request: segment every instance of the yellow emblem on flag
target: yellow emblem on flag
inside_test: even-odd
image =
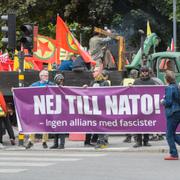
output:
[[[78,51],[78,48],[76,44],[74,39],[70,33],[68,33],[67,37],[67,41],[69,48],[73,50],[74,51]]]
[[[55,45],[47,38],[46,37],[38,36],[37,47],[37,52],[34,53],[35,56],[40,59],[47,60],[52,57],[54,56],[56,49]]]

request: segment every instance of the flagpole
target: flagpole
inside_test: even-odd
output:
[[[177,48],[176,44],[177,40],[176,42],[177,38],[177,33],[176,20],[176,0],[173,0],[173,32],[174,46],[174,50],[176,53],[176,46]]]
[[[61,64],[60,55],[60,47],[56,45],[56,63],[57,65]],[[59,15],[59,13],[57,13],[56,20]],[[56,42],[57,40],[57,30],[56,32]],[[56,22],[56,26],[57,26],[57,20]],[[58,27],[56,27],[56,28],[57,28]]]

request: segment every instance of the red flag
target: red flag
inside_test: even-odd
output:
[[[0,62],[0,71],[3,71],[3,68]]]
[[[172,37],[171,42],[171,50],[173,53],[175,49],[174,46],[174,39]]]
[[[5,112],[6,113],[7,112],[6,103],[2,93],[0,91],[0,105],[4,113]]]
[[[42,70],[43,68],[43,63],[52,63],[56,62],[56,41],[46,36],[38,35],[37,38],[37,50],[38,51],[34,52],[33,57],[27,57],[24,59],[28,62],[31,62],[34,68],[34,70]]]
[[[3,53],[5,54],[1,54],[0,57],[0,70],[3,71],[12,71],[13,67],[13,62],[9,57],[8,53]]]
[[[58,16],[57,15],[56,32],[56,36],[57,46],[66,50],[73,53],[81,55],[85,62],[87,63],[91,63],[93,65],[97,64],[96,63],[91,57],[83,48],[73,35],[69,30],[67,26],[62,19]]]
[[[172,37],[171,42],[170,48],[168,45],[167,51],[170,52],[174,52],[175,51],[174,44],[174,39]]]
[[[56,62],[56,41],[46,36],[38,35],[37,40],[37,50],[38,51],[34,52],[33,57],[29,57],[24,60],[31,61],[39,61],[43,63],[52,63]]]

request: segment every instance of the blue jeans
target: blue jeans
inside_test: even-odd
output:
[[[176,130],[178,126],[180,123],[180,111],[173,113],[173,115],[169,117],[167,117],[167,123],[166,136],[168,144],[170,149],[169,151],[171,156],[176,157],[178,157],[178,153],[175,142],[176,143],[179,145],[180,145],[180,135],[176,135]]]

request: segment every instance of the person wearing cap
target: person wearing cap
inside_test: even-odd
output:
[[[45,70],[40,71],[39,76],[40,80],[32,84],[31,87],[38,87],[36,86],[43,87],[50,86],[54,85],[54,83],[50,81],[49,80],[49,73],[48,71],[44,69]],[[30,149],[34,144],[35,138],[35,134],[30,134],[29,136],[28,143],[26,147],[26,149]],[[48,133],[47,135],[46,133],[42,135],[42,144],[43,148],[48,148],[47,143],[46,143],[48,140]]]
[[[134,81],[133,85],[156,85],[155,81],[151,78],[149,70],[149,67],[145,66],[142,66],[140,69],[140,77]],[[143,146],[141,145],[147,146],[151,146],[151,144],[149,144],[149,134],[137,134],[135,135],[136,139],[136,143],[133,147],[135,148]]]
[[[49,148],[52,149],[58,149],[58,148],[60,149],[64,149],[65,141],[65,134],[54,134],[54,144]],[[63,86],[64,80],[64,76],[61,74],[56,74],[54,78],[54,81],[56,85],[60,87],[61,86]],[[59,138],[60,140],[60,146],[59,143]]]

